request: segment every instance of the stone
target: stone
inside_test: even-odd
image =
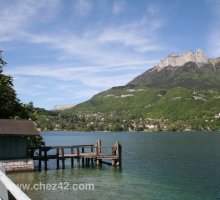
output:
[[[199,64],[203,63],[207,63],[208,61],[208,59],[205,53],[202,49],[199,49],[195,52],[191,51],[187,51],[179,55],[172,54],[170,55],[159,63],[157,66],[158,69],[161,69],[167,66],[181,66],[188,62],[194,62]]]
[[[32,159],[20,159],[18,160],[5,160],[0,162],[0,166],[4,167],[5,169],[5,171],[19,171],[34,170],[34,163]]]

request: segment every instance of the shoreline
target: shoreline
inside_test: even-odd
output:
[[[47,131],[41,131],[41,134],[46,133],[55,132],[59,133],[60,132],[68,133],[72,132],[71,133],[75,132],[80,133],[114,133],[112,134],[119,133],[127,133],[125,134],[132,133],[169,133],[167,134],[172,133],[178,132],[185,133],[199,132],[203,133],[208,132],[206,133],[211,132],[219,132],[220,134],[220,130],[202,130],[204,131],[198,130],[189,130],[191,131],[187,130],[186,132],[186,130],[170,131],[97,131],[99,130],[95,131],[86,131],[70,130],[67,131],[63,130],[49,130]]]

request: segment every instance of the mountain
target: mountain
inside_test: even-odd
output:
[[[220,58],[208,59],[203,50],[197,50],[196,52],[190,51],[185,52],[179,55],[170,55],[154,67],[137,77],[126,85],[109,89],[96,95],[89,100],[74,107],[61,112],[58,122],[58,126],[62,121],[62,127],[73,130],[113,130],[111,131],[128,130],[132,131],[141,130],[151,130],[155,131],[162,130],[220,130]]]
[[[58,111],[64,110],[70,108],[74,107],[76,104],[64,104],[60,105],[55,105],[53,110]]]
[[[195,53],[197,56],[200,51],[194,52],[189,51],[188,53],[191,53],[189,57],[190,59],[185,58],[181,60],[181,65],[178,65],[178,62],[174,60],[181,57],[182,59],[182,55],[178,56],[172,55],[168,56],[169,62],[166,62],[166,59],[161,61],[158,65],[142,74],[127,84],[130,85],[139,85],[157,88],[168,88],[179,87],[192,88],[211,89],[216,88],[216,89],[220,88],[220,58],[212,59],[207,59],[204,55],[204,53],[202,53],[203,57],[202,62],[195,59]],[[186,53],[182,54],[185,55]]]

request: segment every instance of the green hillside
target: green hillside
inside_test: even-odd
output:
[[[132,131],[187,130],[220,130],[220,63],[218,58],[216,63],[211,62],[202,65],[190,62],[178,67],[168,66],[162,69],[152,68],[136,78],[125,86],[116,87],[100,93],[96,95],[89,100],[74,107],[61,112],[54,122],[50,122],[52,129],[80,130],[89,131],[93,131],[97,130],[104,131]]]
[[[85,126],[88,127],[87,125],[91,122],[96,122],[96,129],[101,120],[99,119],[103,118],[103,124],[107,127],[116,121],[123,131],[124,129],[124,119],[128,125],[127,129],[135,121],[136,121],[138,128],[140,123],[144,130],[147,130],[146,124],[156,125],[160,126],[152,129],[157,130],[159,128],[163,130],[167,130],[179,129],[183,130],[188,128],[197,130],[216,130],[220,129],[220,120],[217,116],[220,111],[220,90],[214,89],[191,89],[179,87],[166,89],[158,89],[141,86],[125,86],[123,87],[117,87],[101,93],[95,96],[88,101],[78,105],[76,107],[64,111],[62,116],[84,116]],[[136,130],[135,128],[130,127],[130,129]]]
[[[151,87],[162,88],[183,87],[190,88],[194,88],[211,89],[216,88],[216,89],[220,88],[220,61],[219,61],[214,64],[210,62],[206,64],[201,65],[201,66],[195,63],[191,62],[189,62],[180,67],[178,65],[177,67],[169,66],[166,67],[161,70],[157,70],[156,68],[153,68],[149,70],[137,77],[129,83],[127,84],[130,85],[142,85]]]

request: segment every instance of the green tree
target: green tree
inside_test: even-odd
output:
[[[20,113],[21,105],[19,102],[19,101],[16,96],[15,90],[13,88],[13,80],[11,76],[4,75],[3,73],[4,67],[5,67],[7,63],[3,60],[2,55],[2,51],[0,51],[0,118],[11,118],[15,116],[19,113]]]
[[[31,102],[28,104],[22,104],[18,98],[17,99],[16,93],[13,87],[13,78],[10,76],[3,74],[4,68],[7,64],[3,59],[2,55],[2,51],[0,49],[0,118],[5,119],[31,119],[36,122],[37,118],[36,112],[34,109],[33,103]],[[42,145],[43,141],[41,136],[32,136],[28,138],[28,145],[31,146]]]

